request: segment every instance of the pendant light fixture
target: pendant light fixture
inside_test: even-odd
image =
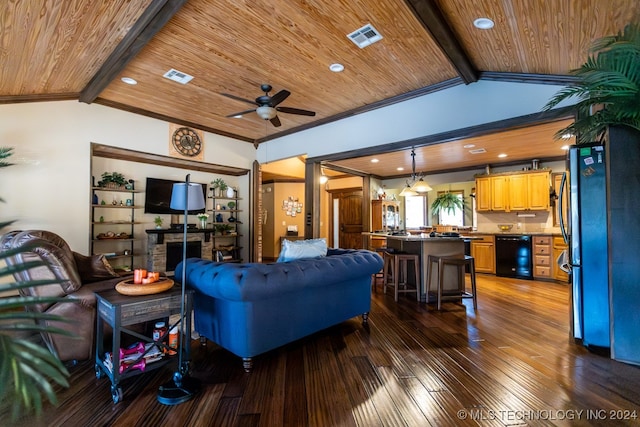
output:
[[[400,193],[399,195],[403,197],[410,196],[415,196],[421,193],[425,193],[432,190],[432,189],[424,180],[422,175],[417,176],[415,169],[415,151],[412,147],[411,153],[412,161],[412,170],[411,181],[407,180],[406,185]]]

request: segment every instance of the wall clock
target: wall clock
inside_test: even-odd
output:
[[[187,127],[180,127],[173,132],[172,141],[173,146],[177,152],[183,155],[191,157],[197,156],[202,150],[202,141],[199,135],[193,130]]]

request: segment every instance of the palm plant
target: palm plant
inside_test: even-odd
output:
[[[640,130],[640,23],[631,23],[616,35],[603,37],[594,41],[590,49],[592,53],[581,67],[570,72],[578,78],[577,82],[561,90],[544,106],[542,110],[550,110],[561,102],[570,98],[576,97],[578,101],[576,105],[577,117],[574,123],[556,133],[556,139],[566,134],[576,135],[578,143],[597,141],[602,137],[607,127],[611,125],[625,125]]]
[[[15,420],[22,410],[34,410],[39,415],[42,408],[42,392],[52,404],[57,404],[56,394],[52,386],[52,382],[68,388],[67,378],[69,374],[63,363],[47,349],[22,336],[26,334],[45,332],[69,335],[68,332],[56,327],[46,326],[43,322],[66,321],[62,317],[27,311],[30,306],[45,303],[55,303],[68,300],[60,298],[20,296],[0,298],[0,399],[9,398],[12,403],[12,415]],[[19,277],[22,272],[45,265],[42,261],[26,262],[13,265],[7,261],[20,254],[32,250],[27,244],[18,249],[8,249],[0,252],[0,293],[10,292],[14,293],[24,288],[47,285],[58,282],[51,280],[29,281],[12,281],[13,277]],[[12,153],[12,149],[0,148],[0,167],[9,166],[6,160]],[[13,221],[0,222],[0,230],[13,222]]]

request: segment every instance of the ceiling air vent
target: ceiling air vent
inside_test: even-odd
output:
[[[382,35],[370,24],[367,24],[359,29],[347,35],[358,47],[363,48],[369,45],[382,39]]]
[[[187,83],[193,79],[193,76],[187,74],[174,69],[171,69],[168,71],[163,75],[164,77],[182,84],[186,84]]]
[[[482,148],[478,148],[478,149],[469,150],[469,153],[474,154],[479,154],[486,153],[486,149]]]

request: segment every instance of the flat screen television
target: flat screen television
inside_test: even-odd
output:
[[[185,211],[171,209],[170,206],[173,184],[181,182],[182,181],[176,181],[147,177],[146,183],[144,213],[161,214],[183,214]],[[206,199],[207,184],[199,183],[202,187],[203,195]],[[205,209],[201,209],[199,210],[190,210],[189,214],[205,213]]]

